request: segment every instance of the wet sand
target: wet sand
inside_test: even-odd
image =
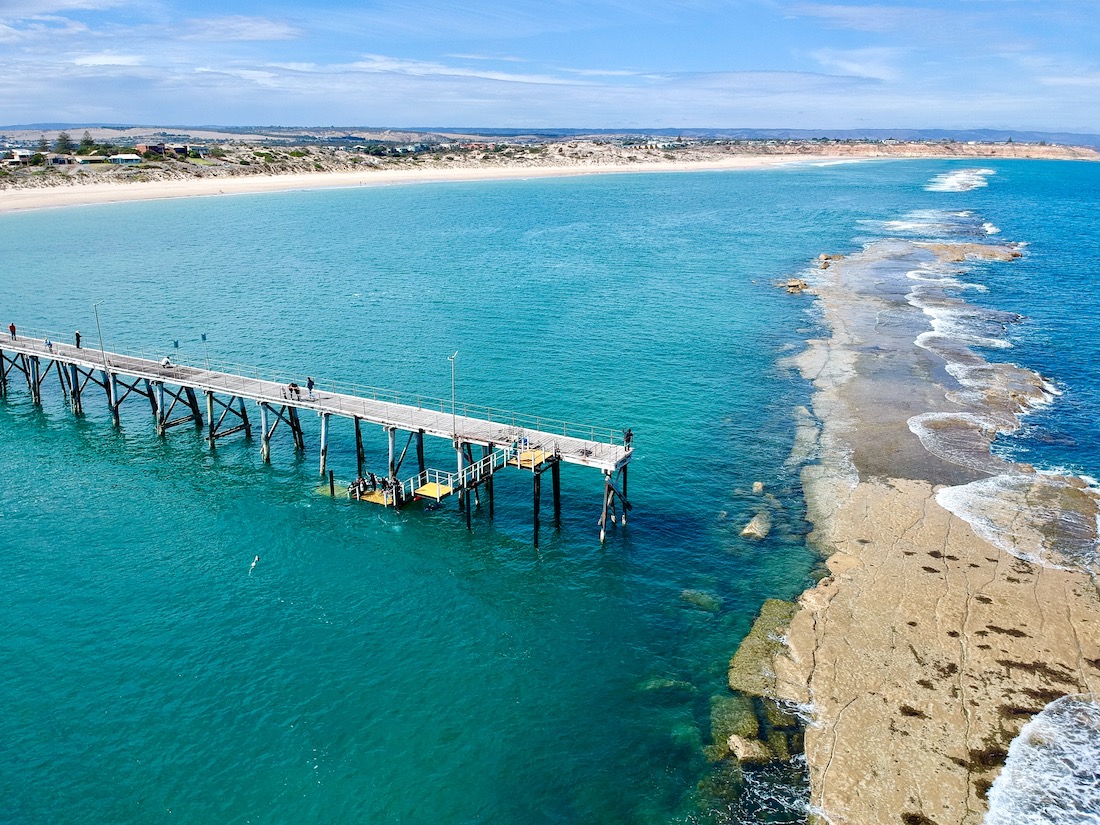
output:
[[[908,301],[907,270],[977,255],[1011,264],[1012,246],[950,245],[934,248],[906,242],[881,242],[850,258],[829,263],[815,287],[831,338],[817,341],[797,361],[803,375],[814,383],[819,462],[803,471],[814,542],[827,557],[828,576],[803,596],[775,665],[778,695],[813,709],[805,740],[813,808],[835,825],[980,823],[988,806],[985,795],[1020,727],[1049,702],[1068,693],[1100,692],[1100,595],[1094,577],[1079,570],[1054,568],[1051,545],[1095,542],[1096,500],[1074,479],[1050,479],[988,455],[995,428],[1012,429],[1020,409],[1042,401],[1042,381],[1008,365],[985,369],[982,385],[962,386],[944,369],[948,340],[913,342],[929,325],[928,315]],[[965,485],[1000,479],[994,524],[1014,537],[1011,554],[940,504],[975,500]],[[941,416],[931,437],[912,421],[930,413]],[[943,448],[931,452],[916,432]],[[1076,515],[1058,522],[1050,513]]]

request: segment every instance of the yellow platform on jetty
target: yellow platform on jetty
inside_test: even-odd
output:
[[[539,449],[519,451],[516,457],[507,461],[508,465],[533,470],[549,458],[553,457],[553,454]]]
[[[452,487],[435,482],[430,482],[414,490],[417,497],[431,498],[438,501],[454,492]]]
[[[392,493],[387,493],[380,489],[377,489],[361,495],[358,500],[363,502],[367,502],[385,506],[389,506],[393,504],[393,497]]]

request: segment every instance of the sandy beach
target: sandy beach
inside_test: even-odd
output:
[[[1096,500],[1078,479],[1044,476],[990,456],[991,427],[1013,429],[1020,412],[1044,400],[1041,379],[1010,365],[982,366],[983,385],[967,394],[945,370],[948,341],[917,346],[915,341],[930,322],[911,300],[905,271],[979,255],[1008,268],[1019,251],[1007,246],[880,242],[849,258],[828,261],[815,287],[831,338],[814,341],[796,364],[814,387],[820,461],[803,472],[814,543],[827,558],[828,576],[803,596],[774,664],[778,695],[803,707],[810,718],[805,739],[813,809],[834,825],[904,822],[910,825],[980,824],[988,807],[987,793],[1022,725],[1059,696],[1100,693],[1100,600],[1094,576],[1058,551],[1078,545],[1095,546]],[[1012,542],[992,541],[950,510],[988,479],[1003,479],[998,496],[982,502],[983,512]]]
[[[1048,145],[1008,144],[837,142],[798,141],[743,144],[706,144],[673,149],[619,146],[607,142],[579,140],[533,147],[508,147],[460,153],[441,152],[412,157],[371,158],[341,149],[281,149],[277,156],[260,145],[226,145],[219,160],[158,159],[132,167],[72,166],[35,171],[32,166],[0,177],[0,213],[33,209],[173,198],[247,194],[309,189],[624,173],[743,170],[802,163],[825,164],[890,159],[939,158],[979,160],[983,157],[1100,160],[1100,153],[1086,148]]]
[[[694,161],[657,161],[625,165],[609,163],[577,164],[553,166],[502,166],[474,165],[463,167],[366,169],[362,171],[283,174],[254,174],[229,177],[199,177],[183,179],[124,182],[98,182],[42,187],[13,188],[0,191],[0,213],[37,209],[147,200],[265,193],[308,189],[345,188],[421,183],[496,180],[620,173],[646,173],[746,169],[822,160],[795,156],[768,155],[764,156],[736,156],[714,160]]]

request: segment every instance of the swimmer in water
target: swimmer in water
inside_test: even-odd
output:
[[[250,567],[249,572],[249,576],[251,576],[252,572],[260,558],[260,556],[256,555]]]

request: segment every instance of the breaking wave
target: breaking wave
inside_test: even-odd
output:
[[[1100,491],[1083,477],[1049,472],[1021,472],[1010,467],[1006,472],[964,485],[943,488],[937,492],[936,499],[940,506],[967,522],[976,533],[994,546],[1018,558],[1052,568],[1100,571],[1100,559],[1097,552],[1097,509],[1100,504]]]
[[[1026,724],[1010,745],[1006,764],[995,780],[989,793],[990,807],[982,825],[1096,825],[1100,820],[1100,707],[1094,699],[1084,696],[1067,696],[1053,702]]]
[[[1017,557],[1047,566],[1100,571],[1100,550],[1097,543],[1100,520],[1100,489],[1079,476],[1014,463],[992,450],[997,437],[1019,431],[1023,415],[1052,403],[1061,392],[1036,372],[1009,362],[990,362],[986,353],[1011,349],[1011,329],[1023,319],[1019,314],[979,306],[962,299],[962,292],[986,289],[966,281],[968,255],[982,256],[983,245],[971,241],[972,236],[993,234],[997,229],[969,211],[925,210],[906,214],[902,220],[878,222],[879,229],[894,236],[908,232],[916,237],[894,240],[886,258],[909,264],[902,271],[880,266],[873,270],[881,293],[896,292],[891,280],[903,272],[909,285],[905,300],[926,315],[929,328],[915,333],[914,344],[943,358],[944,370],[955,382],[947,385],[946,398],[958,408],[914,414],[907,424],[929,454],[985,478],[938,490],[938,504],[970,524],[974,531],[993,545]],[[930,234],[941,238],[942,253],[931,260],[913,262],[913,249],[929,249],[923,239]],[[989,170],[965,170],[976,175]]]
[[[995,170],[984,168],[960,170],[935,176],[925,187],[925,191],[948,192],[964,192],[983,187],[988,185],[987,178],[995,174]]]
[[[969,235],[977,239],[990,234],[982,223],[969,211],[954,211],[934,209],[922,209],[909,212],[899,218],[891,220],[863,220],[858,223],[878,233],[896,237],[931,238],[956,238]]]

